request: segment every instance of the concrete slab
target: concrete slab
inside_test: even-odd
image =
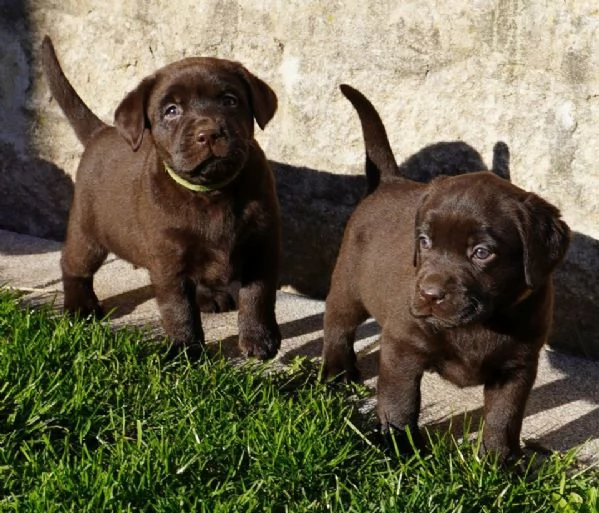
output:
[[[538,377],[529,401],[523,427],[522,437],[525,443],[551,450],[563,451],[575,447],[580,447],[580,460],[599,462],[599,362],[569,356],[546,348],[541,353]],[[61,287],[59,263],[61,245],[56,242],[0,230],[0,283],[28,292],[34,297],[54,302],[58,307],[61,302]],[[161,334],[158,312],[147,273],[111,255],[96,276],[96,291],[106,310],[115,309],[111,319],[116,326],[125,324],[148,327]],[[284,339],[277,359],[284,364],[299,356],[318,357],[321,351],[324,302],[280,291],[277,298],[277,315]],[[459,389],[434,374],[426,374],[423,380],[421,423],[439,429],[451,428],[455,433],[464,434],[464,418],[470,416],[475,430],[482,411],[482,387]],[[366,384],[374,389],[376,385],[379,328],[371,319],[361,327],[358,333],[357,349],[360,356],[359,362]],[[240,356],[236,349],[237,313],[205,315],[203,319],[207,341],[222,341],[223,350],[232,357]],[[364,405],[367,410],[375,405],[374,397]]]

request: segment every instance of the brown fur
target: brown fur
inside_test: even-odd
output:
[[[102,312],[93,288],[93,277],[109,251],[149,271],[166,332],[177,349],[205,342],[199,310],[223,310],[234,306],[238,290],[240,346],[246,354],[263,358],[272,357],[279,348],[281,338],[274,311],[280,248],[280,218],[273,176],[263,153],[254,138],[254,118],[262,129],[275,114],[278,99],[269,86],[235,62],[211,58],[189,58],[168,65],[147,77],[122,100],[115,113],[115,127],[107,125],[97,118],[78,96],[62,72],[49,37],[45,37],[42,48],[43,65],[52,92],[85,148],[77,173],[75,192],[61,261],[66,310],[84,315]],[[196,185],[228,184],[207,192],[195,192],[181,186],[166,173],[165,162],[179,176]]]
[[[538,355],[551,326],[553,296],[552,273],[567,249],[570,231],[554,206],[487,171],[439,178],[426,185],[393,176],[396,166],[382,122],[374,108],[360,92],[342,85],[342,91],[355,107],[362,121],[367,155],[380,177],[380,185],[362,201],[348,222],[327,298],[324,330],[323,373],[326,378],[359,379],[353,346],[355,330],[368,316],[373,316],[382,327],[378,388],[378,414],[383,430],[396,429],[402,434],[408,427],[419,445],[418,420],[420,405],[420,381],[425,370],[433,370],[459,386],[484,385],[484,419],[483,450],[496,452],[503,460],[520,452],[519,438],[525,405],[536,375]]]

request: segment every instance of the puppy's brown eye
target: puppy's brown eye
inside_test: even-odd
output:
[[[174,104],[169,104],[164,110],[164,117],[167,118],[172,118],[177,116],[180,114],[180,110],[178,106]]]
[[[493,255],[493,253],[487,248],[483,246],[478,246],[474,248],[474,250],[472,256],[476,259],[481,261],[485,261],[490,259]]]
[[[420,235],[418,238],[419,247],[423,250],[427,250],[431,248],[432,246],[432,242],[428,236],[424,235]]]
[[[238,98],[234,95],[229,93],[224,95],[221,100],[222,105],[228,107],[234,107],[238,105]]]

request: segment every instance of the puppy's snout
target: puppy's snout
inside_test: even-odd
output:
[[[226,129],[222,126],[213,126],[208,127],[206,126],[199,128],[196,134],[196,141],[199,148],[211,155],[218,157],[224,157],[228,154],[229,146],[229,138]]]

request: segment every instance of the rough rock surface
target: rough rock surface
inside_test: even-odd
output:
[[[594,0],[547,2],[539,0],[476,0],[466,3],[432,1],[323,1],[177,0],[168,3],[139,0],[116,2],[33,0],[26,2],[0,1],[0,168],[0,227],[59,239],[64,231],[65,215],[72,191],[65,174],[73,177],[81,149],[55,102],[50,97],[39,66],[39,45],[44,33],[52,36],[63,67],[78,91],[100,117],[110,122],[116,104],[140,79],[163,64],[189,55],[212,55],[237,59],[266,81],[278,92],[280,108],[274,119],[257,137],[271,160],[297,167],[298,189],[325,191],[321,200],[285,207],[283,211],[306,217],[293,226],[319,227],[300,236],[311,253],[323,252],[321,263],[288,255],[289,274],[307,282],[321,278],[336,251],[325,245],[336,238],[355,198],[359,198],[363,182],[354,176],[342,185],[351,189],[340,206],[328,198],[338,198],[338,180],[327,175],[360,175],[363,151],[358,118],[337,88],[344,81],[362,90],[381,112],[399,162],[427,145],[439,141],[465,141],[480,151],[484,162],[490,163],[493,144],[502,139],[510,148],[512,181],[557,203],[576,235],[559,279],[555,344],[599,356],[599,168],[595,165],[599,147],[599,10]],[[293,167],[282,166],[278,172],[293,181]],[[326,171],[322,176],[301,170]],[[312,180],[305,188],[300,180]]]

